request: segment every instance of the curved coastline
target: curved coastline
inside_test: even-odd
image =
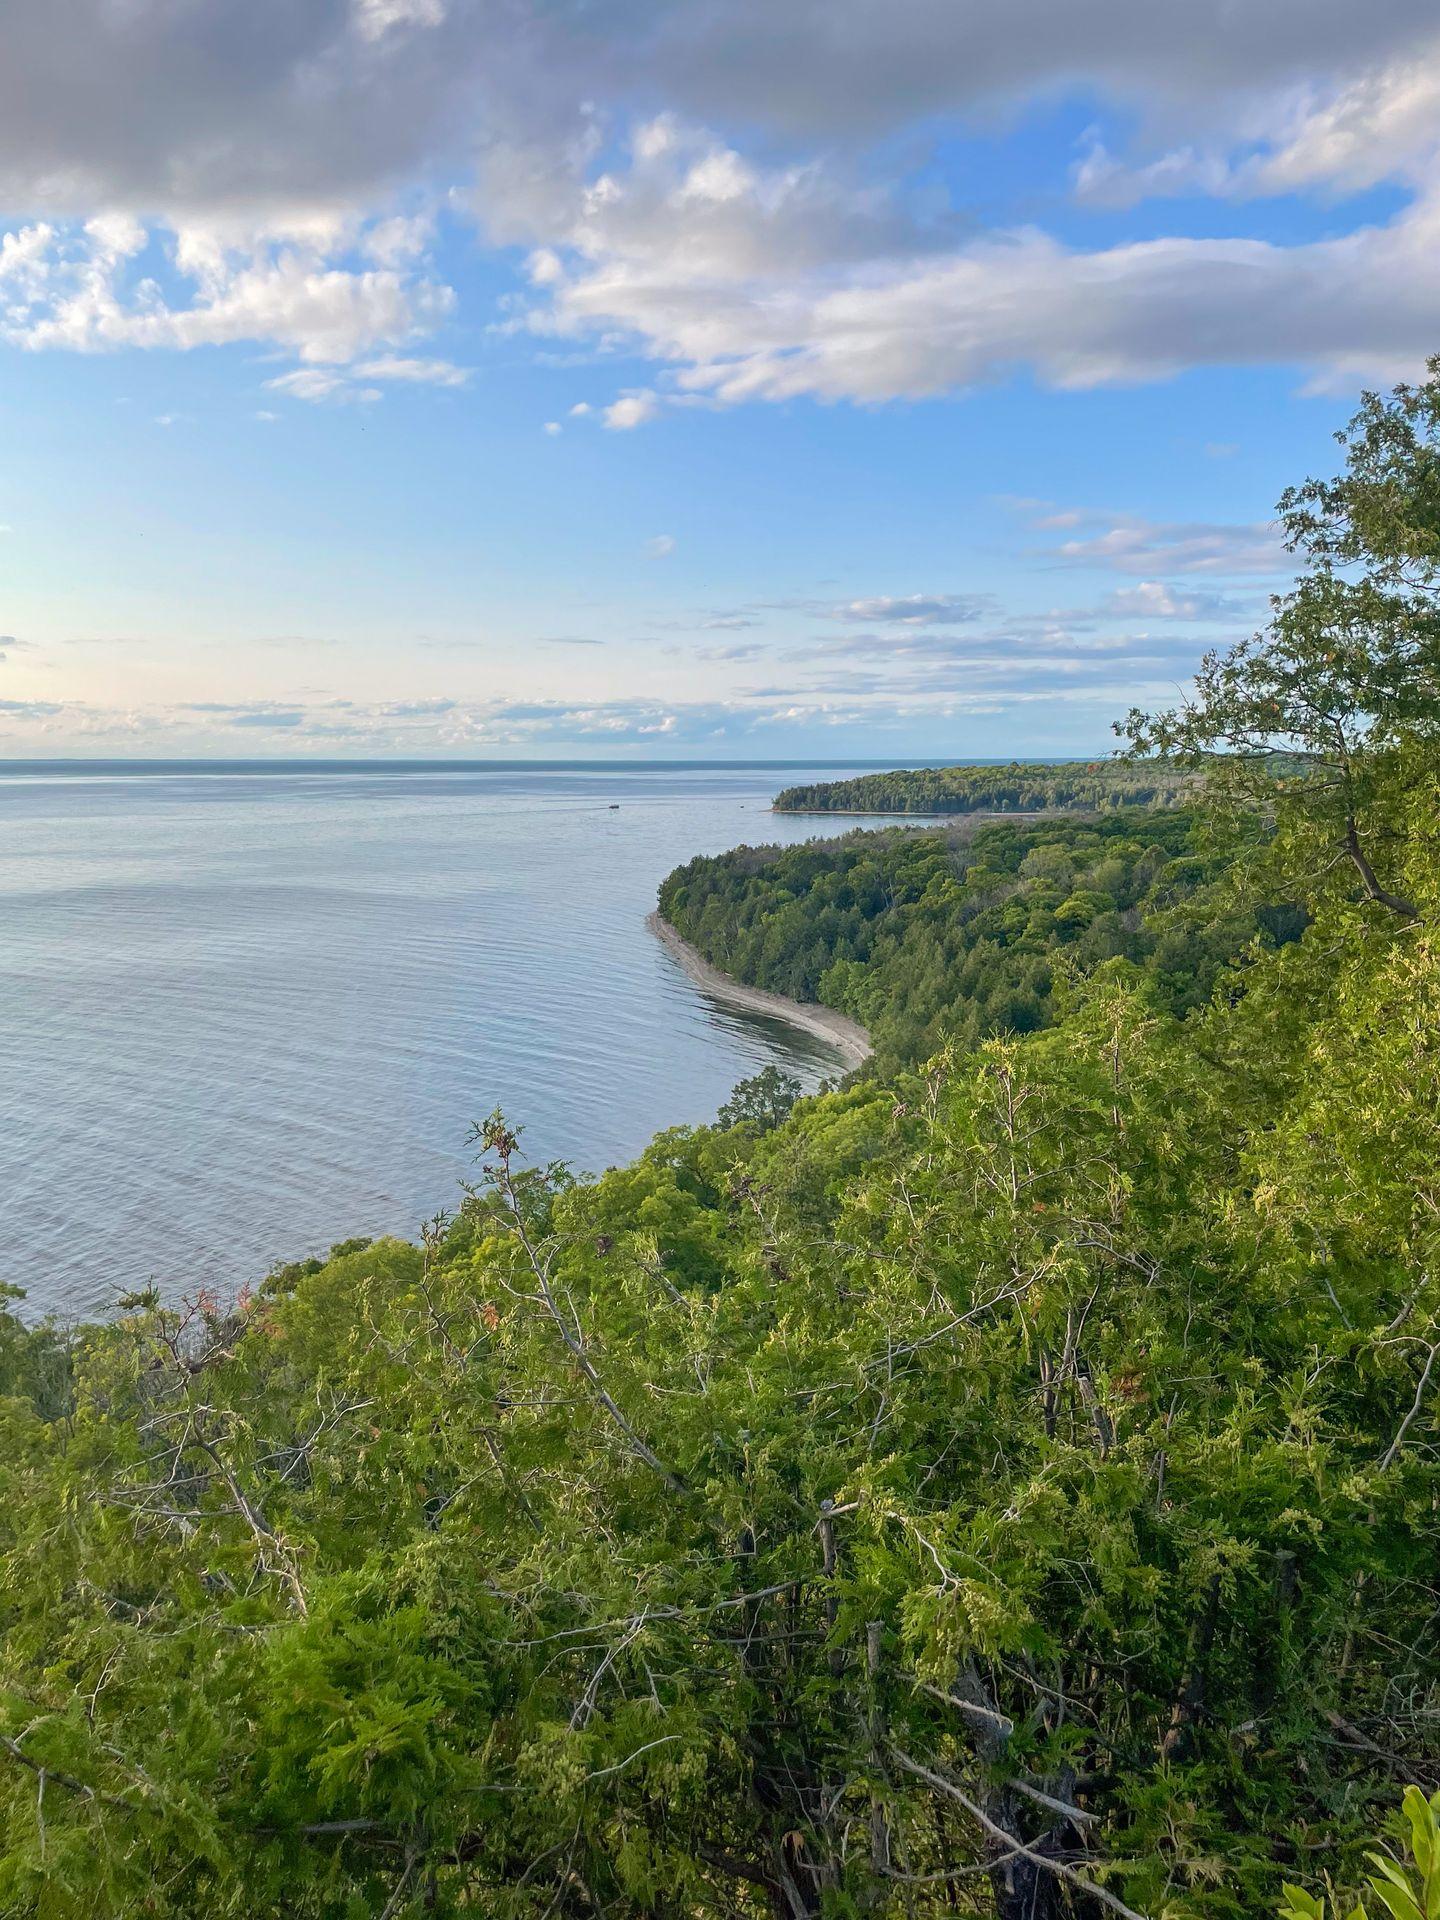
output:
[[[697,985],[737,1009],[777,1018],[829,1044],[840,1054],[849,1070],[861,1066],[874,1050],[868,1030],[844,1014],[818,1004],[804,1003],[740,982],[712,965],[656,910],[647,915],[646,926],[659,939]]]

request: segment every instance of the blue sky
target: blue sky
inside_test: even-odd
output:
[[[1253,628],[1288,572],[1269,517],[1283,486],[1336,460],[1332,437],[1361,387],[1419,373],[1440,332],[1440,30],[1413,0],[1356,10],[1323,0],[1231,10],[1222,0],[904,0],[884,9],[848,0],[498,5],[481,0],[17,0],[0,94],[0,754],[918,757],[1104,751],[1118,713],[1179,695],[1201,652]]]

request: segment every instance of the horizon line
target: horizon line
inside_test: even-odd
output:
[[[927,754],[911,756],[821,758],[799,755],[776,758],[678,758],[627,760],[576,756],[476,758],[196,756],[55,756],[0,759],[0,777],[34,772],[137,771],[291,772],[398,771],[459,772],[502,769],[626,771],[733,769],[747,772],[794,768],[827,771],[849,768],[892,770],[962,766],[1056,765],[1091,762],[1111,758],[1110,754],[952,756]]]

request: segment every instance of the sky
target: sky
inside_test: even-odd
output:
[[[1418,0],[716,0],[6,0],[0,46],[0,757],[954,758],[1108,752],[1116,716],[1179,699],[1202,653],[1252,632],[1293,573],[1272,516],[1286,485],[1337,464],[1333,437],[1363,389],[1417,376],[1440,343],[1440,15]]]

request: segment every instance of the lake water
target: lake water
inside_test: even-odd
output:
[[[466,1127],[498,1105],[523,1126],[528,1155],[595,1171],[633,1156],[659,1128],[710,1119],[735,1082],[774,1061],[812,1085],[838,1070],[834,1054],[791,1028],[731,1011],[696,988],[643,925],[661,877],[684,859],[744,842],[809,838],[821,823],[767,812],[778,787],[827,774],[801,765],[779,769],[626,768],[65,773],[0,770],[0,1277],[28,1290],[28,1312],[95,1313],[152,1277],[169,1293],[254,1282],[272,1265],[357,1234],[414,1233],[423,1217],[454,1205],[470,1165]]]

